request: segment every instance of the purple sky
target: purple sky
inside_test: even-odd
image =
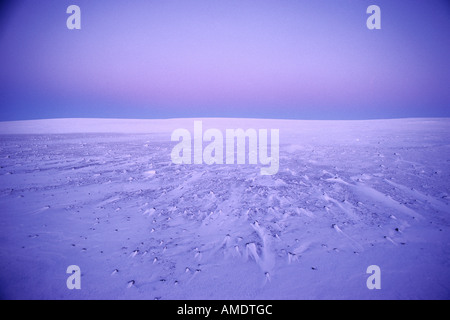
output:
[[[450,5],[448,1],[401,0],[252,0],[183,0],[145,1],[55,0],[51,1],[24,1],[4,7],[0,15],[0,120],[71,117],[156,118],[187,117],[232,117],[326,119],[352,119],[410,117],[450,117]],[[82,14],[81,30],[67,30],[66,25],[66,8],[73,3],[80,6]],[[366,9],[372,3],[381,7],[382,30],[368,30],[366,26]]]

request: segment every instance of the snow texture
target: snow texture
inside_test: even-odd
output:
[[[260,165],[174,165],[169,155],[175,143],[170,141],[170,133],[177,128],[192,129],[194,119],[147,120],[59,119],[0,123],[0,297],[6,299],[450,299],[449,193],[450,187],[450,119],[411,119],[356,121],[317,121],[230,119],[202,119],[205,128],[280,129],[280,170],[275,176],[261,176]],[[81,290],[68,290],[66,268],[75,264],[81,268]],[[381,270],[381,290],[368,290],[366,268],[377,264]]]

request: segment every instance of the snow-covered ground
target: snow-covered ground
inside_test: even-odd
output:
[[[204,128],[280,129],[280,166],[277,175],[262,176],[258,165],[174,165],[169,155],[175,143],[170,140],[170,133],[177,128],[193,129],[193,119],[165,120],[126,120],[64,119],[0,123],[0,297],[10,299],[375,299],[450,299],[450,119],[416,119],[353,121],[316,121],[225,119],[203,119]],[[81,290],[69,290],[66,286],[68,265],[78,265],[81,270]],[[368,290],[366,268],[377,264],[381,270],[381,290]]]

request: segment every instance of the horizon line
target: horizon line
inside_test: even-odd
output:
[[[291,118],[281,117],[277,118],[263,117],[225,117],[203,116],[195,117],[197,116],[191,116],[187,117],[160,117],[156,118],[120,117],[63,117],[41,118],[6,120],[0,120],[0,123],[13,122],[34,121],[57,120],[78,120],[82,119],[97,120],[166,120],[209,119],[237,119],[260,120],[276,120],[299,121],[365,121],[388,120],[403,120],[410,119],[408,120],[419,119],[450,119],[450,116],[421,116],[399,117],[388,117],[384,118],[380,117],[368,118],[332,118],[334,119],[326,118]]]

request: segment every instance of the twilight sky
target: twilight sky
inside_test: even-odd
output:
[[[41,1],[8,1],[0,7],[0,121],[32,119],[82,117],[127,118],[228,117],[317,119],[357,119],[411,117],[450,117],[450,3],[446,0],[177,0],[142,1],[116,0],[45,0]],[[68,30],[66,9],[71,3],[81,7],[81,30]],[[373,3],[381,8],[381,30],[367,30],[367,7]]]

